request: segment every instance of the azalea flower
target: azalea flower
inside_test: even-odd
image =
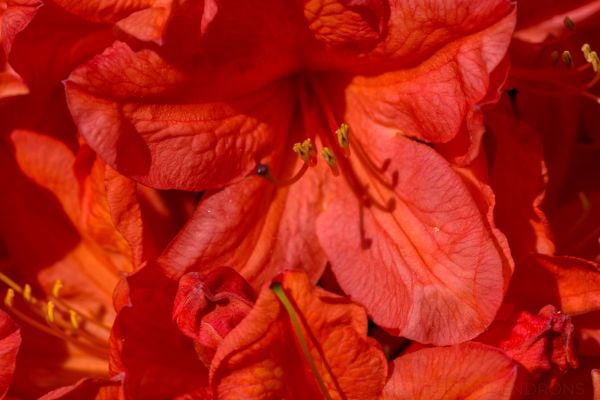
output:
[[[283,268],[303,268],[316,281],[328,260],[343,290],[366,307],[372,320],[395,334],[429,343],[448,344],[474,337],[490,323],[501,300],[505,280],[511,273],[503,241],[462,180],[440,154],[455,162],[468,162],[476,153],[482,132],[481,115],[475,107],[495,94],[499,81],[494,74],[502,60],[514,22],[513,5],[506,0],[489,3],[457,2],[367,4],[306,2],[302,4],[206,2],[196,19],[203,24],[178,29],[191,34],[186,45],[170,39],[168,27],[163,46],[132,46],[120,41],[73,72],[65,84],[69,107],[81,134],[95,151],[117,171],[152,187],[206,191],[191,221],[158,262],[175,279],[191,269],[212,270],[224,264],[235,268],[257,289]],[[448,7],[462,11],[448,14]]]

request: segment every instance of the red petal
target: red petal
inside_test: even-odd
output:
[[[359,51],[377,45],[386,32],[389,14],[388,5],[382,0],[343,0],[339,1],[305,0],[304,5],[304,15],[307,21],[309,28],[317,41],[321,42],[327,47],[334,47]]]
[[[124,382],[126,395],[133,398],[175,398],[198,391],[203,391],[206,386],[207,371],[196,355],[191,341],[181,334],[171,317],[176,288],[176,283],[165,278],[154,264],[149,264],[127,278],[126,285],[121,286],[116,294],[122,304],[117,305],[119,312],[111,334],[111,373],[125,372]]]
[[[387,196],[397,201],[393,212],[384,212],[361,205],[341,179],[330,179],[324,211],[318,219],[318,232],[320,240],[341,286],[354,300],[364,305],[375,323],[397,334],[425,343],[447,344],[460,342],[476,336],[490,324],[502,300],[504,257],[498,249],[494,235],[489,229],[485,214],[481,215],[477,205],[462,181],[452,170],[446,161],[429,147],[401,137],[396,137],[386,140],[370,141],[368,150],[376,165],[382,165],[385,160],[392,160],[388,169],[398,174],[394,192],[385,188],[368,174],[363,181],[385,204],[388,200]],[[360,247],[366,238],[372,240],[370,248]],[[364,216],[361,224],[361,212]]]
[[[387,400],[398,400],[463,399],[486,399],[493,400],[510,399],[517,374],[516,365],[501,351],[493,347],[474,343],[466,343],[457,346],[442,348],[427,348],[399,357],[394,361],[392,375],[385,387],[382,399]]]
[[[114,39],[110,28],[105,25],[93,24],[79,19],[50,3],[46,3],[38,11],[29,25],[17,35],[13,43],[10,56],[10,63],[32,90],[42,89],[36,93],[41,95],[57,89],[72,70],[77,65],[108,46]]]
[[[576,315],[600,310],[600,268],[597,263],[573,257],[558,257],[539,255],[533,255],[524,263],[517,268],[507,296],[507,302],[518,304],[523,308],[532,311],[546,304],[556,304],[563,311],[569,314]],[[530,283],[536,281],[536,286]]]
[[[6,97],[27,94],[29,91],[27,85],[23,82],[21,78],[12,68],[8,62],[8,58],[10,54],[13,42],[17,34],[25,28],[34,16],[41,3],[37,0],[16,0],[9,3],[4,2],[0,15],[0,43],[2,47],[0,50],[0,99]]]
[[[205,31],[215,12],[216,5],[212,0],[208,0],[200,2],[176,0],[140,0],[136,1],[116,0],[104,1],[100,3],[94,1],[58,0],[54,2],[70,13],[91,22],[113,24],[128,34],[142,41],[153,41],[160,44],[169,39],[169,29],[174,30],[178,29],[184,13],[192,14],[195,20],[200,21],[201,34]],[[186,26],[189,41],[195,30],[191,26]]]
[[[8,315],[4,311],[0,310],[0,398],[4,398],[10,386],[13,377],[17,355],[21,342],[21,335],[17,326]]]
[[[53,138],[33,132],[23,131],[16,131],[10,136],[15,147],[15,156],[23,172],[40,186],[48,189],[58,198],[67,214],[82,236],[93,241],[105,251],[108,257],[119,270],[128,272],[132,269],[130,257],[130,248],[113,224],[110,216],[106,197],[104,181],[104,165],[96,160],[95,154],[89,151],[89,148],[83,147],[77,159],[65,144]]]
[[[179,277],[187,270],[199,270],[206,272],[224,265],[234,268],[256,289],[285,269],[302,269],[308,272],[312,280],[318,279],[327,263],[316,236],[314,221],[320,208],[320,197],[319,178],[316,171],[308,171],[298,183],[278,190],[274,185],[259,177],[251,177],[215,193],[207,193],[200,203],[192,219],[161,257],[160,262],[170,276]]]
[[[219,348],[211,366],[211,381],[221,400],[242,398],[271,399],[291,398],[300,400],[321,398],[321,393],[304,357],[300,350],[298,341],[290,323],[290,318],[271,289],[265,286],[251,312],[225,339]],[[294,305],[295,311],[299,314],[305,337],[316,366],[330,393],[334,398],[341,397],[340,388],[347,399],[377,399],[383,387],[387,372],[385,357],[375,342],[366,336],[367,320],[363,310],[343,298],[312,286],[304,273],[288,272],[282,278],[283,289]]]
[[[183,72],[167,64],[149,49],[135,53],[122,43],[117,44],[73,73],[66,84],[69,106],[79,129],[88,142],[112,167],[136,180],[153,187],[192,190],[213,188],[236,180],[255,168],[257,155],[275,147],[285,138],[292,108],[288,85],[281,84],[268,87],[253,94],[222,102],[206,102],[206,90],[189,81]],[[143,102],[134,100],[143,97]],[[122,76],[118,81],[114,76]]]
[[[123,389],[121,381],[122,377],[116,377],[112,379],[103,379],[85,378],[70,386],[57,389],[39,398],[39,400],[118,400],[124,399]]]
[[[192,193],[176,192],[160,192],[141,185],[119,174],[108,166],[105,166],[105,173],[106,195],[112,219],[116,227],[130,245],[133,253],[133,262],[136,267],[141,265],[145,261],[156,258],[181,228],[190,215],[194,208],[196,195]]]
[[[218,347],[226,336],[251,310],[255,297],[253,290],[243,278],[233,270],[229,268],[219,268],[204,277],[194,272],[185,274],[179,281],[179,286],[174,304],[173,317],[181,331],[187,336],[195,340],[197,354],[208,367]]]
[[[541,208],[541,204],[544,199],[546,186],[548,180],[546,167],[543,157],[543,149],[540,136],[525,123],[517,118],[507,96],[505,96],[499,108],[485,115],[495,150],[490,157],[493,161],[491,167],[491,183],[497,198],[496,219],[500,228],[507,235],[514,255],[517,260],[531,252],[550,254],[554,253],[554,245],[551,239],[549,224]],[[515,175],[520,178],[515,180]]]
[[[375,0],[342,0],[325,2],[313,0],[305,2],[305,16],[315,39],[320,43],[312,49],[311,62],[317,66],[335,67],[367,75],[401,67],[412,66],[420,63],[437,52],[443,52],[469,37],[473,38],[510,14],[514,6],[507,0],[479,1],[454,0],[450,1],[438,0],[426,2],[394,2]],[[506,37],[501,46],[505,48],[510,37]],[[461,11],[457,13],[448,12],[449,9]],[[509,19],[514,19],[514,13]]]
[[[481,122],[473,115],[473,108],[485,98],[488,92],[489,75],[503,58],[508,44],[514,23],[514,13],[484,30],[453,42],[414,67],[369,77],[355,77],[346,88],[346,120],[355,132],[375,132],[382,135],[392,135],[399,132],[406,136],[418,138],[428,142],[447,143],[459,134],[465,135],[483,129]]]
[[[569,316],[558,311],[552,306],[546,306],[536,315],[523,312],[507,320],[499,319],[478,340],[484,343],[498,347],[502,349],[529,372],[527,379],[531,383],[538,381],[542,376],[549,381],[549,385],[555,384],[558,378],[566,372],[568,368],[576,368],[578,364],[575,354],[573,333],[574,327]]]

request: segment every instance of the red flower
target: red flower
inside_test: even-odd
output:
[[[443,157],[420,141],[429,142],[454,161],[466,162],[476,154],[482,130],[480,114],[474,107],[498,89],[489,77],[501,61],[515,18],[510,1],[454,2],[451,7],[462,12],[448,14],[446,2],[422,3],[351,2],[282,4],[215,2],[216,14],[206,2],[202,21],[210,21],[201,33],[192,32],[189,49],[166,39],[164,47],[135,50],[121,41],[73,72],[66,83],[69,106],[81,133],[101,157],[120,172],[153,187],[207,191],[192,220],[159,262],[175,278],[197,265],[206,271],[225,265],[233,266],[257,289],[284,267],[302,267],[317,280],[328,258],[342,288],[365,307],[375,322],[396,334],[431,343],[455,343],[475,336],[490,323],[502,297],[504,258],[486,216],[481,214],[471,194]],[[316,162],[313,152],[325,152],[327,161]]]

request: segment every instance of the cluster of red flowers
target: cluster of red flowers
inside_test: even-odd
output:
[[[0,399],[261,399],[433,400],[438,399],[600,399],[600,57],[600,0],[301,0],[0,0],[0,259]]]

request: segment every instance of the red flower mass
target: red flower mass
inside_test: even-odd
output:
[[[0,398],[15,399],[428,399],[600,399],[600,119],[600,1],[466,0],[264,0],[260,1],[202,0],[0,0],[0,208]]]

